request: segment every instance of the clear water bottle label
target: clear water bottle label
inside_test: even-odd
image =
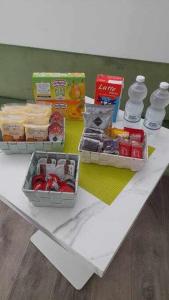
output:
[[[130,122],[134,122],[132,123],[139,122],[141,118],[141,116],[140,115],[136,115],[129,113],[125,111],[124,115],[124,119]]]
[[[162,122],[153,122],[147,119],[145,119],[144,122],[144,126],[148,128],[149,129],[156,130],[161,128]]]

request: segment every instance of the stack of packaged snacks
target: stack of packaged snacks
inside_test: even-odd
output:
[[[0,124],[2,136],[2,140],[5,142],[10,142],[15,141],[19,142],[24,141],[30,142],[45,141],[52,141],[63,140],[64,130],[64,120],[63,116],[58,113],[57,114],[52,114],[51,105],[47,105],[31,104],[29,103],[25,105],[13,104],[4,105],[0,113]]]
[[[62,113],[66,118],[71,119],[82,119],[82,112],[84,111],[85,93],[85,73],[47,73],[41,72],[43,73],[33,73],[32,79],[33,95],[36,103],[40,103],[51,104],[53,112],[57,111]]]
[[[80,151],[85,151],[102,153],[106,153],[120,156],[131,157],[140,159],[144,159],[144,151],[146,142],[145,139],[145,134],[143,130],[139,129],[126,128],[122,129],[114,128],[112,126],[112,119],[113,109],[111,105],[106,106],[91,104],[86,104],[86,110],[84,116],[85,129],[84,129],[80,144]]]
[[[37,141],[47,141],[48,139],[48,134],[49,120],[51,113],[51,107],[49,106],[31,104],[27,104],[26,111],[25,131],[25,135],[26,141],[30,142]]]
[[[12,141],[24,141],[25,139],[25,133],[24,124],[26,120],[25,115],[25,105],[13,104],[8,104],[3,106],[1,112],[0,116],[0,120],[2,136],[3,141],[7,141],[5,142]]]
[[[110,128],[106,129],[106,133],[108,137],[103,140],[103,152],[108,153],[110,153],[122,156],[132,157],[142,159],[144,155],[145,139],[145,135],[143,130],[124,127],[124,129]]]
[[[144,157],[145,139],[144,130],[126,128],[122,129],[113,128],[109,128],[106,130],[97,129],[93,128],[85,128],[83,134],[80,145],[80,150],[82,150],[94,152],[105,153],[122,156],[137,158],[141,159]]]

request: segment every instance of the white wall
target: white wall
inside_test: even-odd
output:
[[[94,54],[98,54],[107,56],[140,59],[154,61],[169,62],[169,0],[70,0],[0,0],[0,43],[29,46],[41,48],[71,51],[76,52]]]

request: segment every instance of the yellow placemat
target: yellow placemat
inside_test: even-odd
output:
[[[109,166],[103,166],[95,164],[90,164],[80,163],[80,175],[79,182],[80,186],[107,204],[110,205],[117,196],[131,179],[134,175],[136,173],[127,169],[122,169]],[[64,151],[71,153],[78,153],[78,147],[81,135],[83,128],[83,121],[72,121],[74,120],[68,121],[67,119],[66,124],[66,139]],[[155,149],[149,146],[149,156]]]

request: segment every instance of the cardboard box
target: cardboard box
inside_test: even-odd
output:
[[[120,76],[112,76],[100,74],[101,75],[97,75],[96,80],[95,93],[95,98],[94,96],[95,101],[95,104],[104,105],[113,105],[113,111],[112,122],[116,122],[117,116],[118,111],[120,106],[120,101],[124,84],[124,78]]]
[[[32,81],[33,89],[33,95],[36,102],[39,103],[52,104],[53,111],[61,111],[66,118],[81,119],[82,117],[82,113],[84,109],[85,93],[85,73],[33,73]]]

